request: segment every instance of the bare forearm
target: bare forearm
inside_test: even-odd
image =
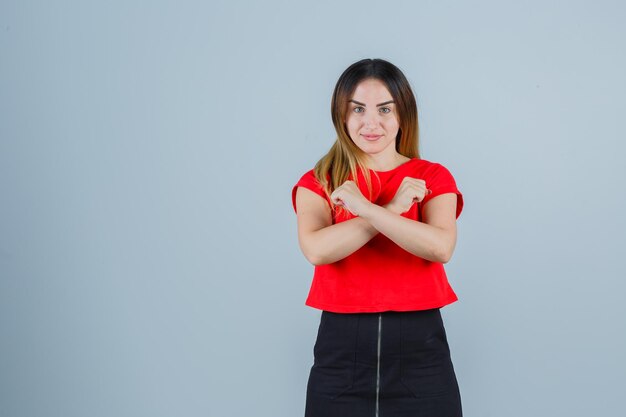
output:
[[[417,221],[404,217],[376,204],[371,203],[368,208],[359,216],[365,220],[373,227],[405,250],[419,257],[435,262],[447,262],[447,257],[445,248],[447,247],[444,234],[441,229],[422,222]]]
[[[355,218],[323,228],[313,233],[310,238],[310,242],[316,254],[315,259],[312,260],[315,265],[319,265],[332,263],[342,259],[353,253],[364,245],[380,232],[365,219],[360,217]]]

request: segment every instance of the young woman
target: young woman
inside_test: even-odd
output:
[[[460,394],[439,308],[458,300],[449,284],[443,265],[450,260],[456,244],[456,221],[463,207],[463,198],[452,175],[443,165],[420,158],[418,150],[418,122],[416,101],[407,79],[395,65],[380,59],[364,59],[353,64],[340,76],[332,96],[331,110],[337,138],[330,150],[313,168],[302,176],[292,190],[292,203],[297,215],[299,245],[304,255],[316,267],[306,305],[322,310],[307,388],[305,417],[462,417]]]

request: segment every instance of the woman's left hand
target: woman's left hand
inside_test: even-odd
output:
[[[343,206],[353,214],[353,215],[358,216],[372,203],[365,198],[358,187],[355,182],[351,180],[347,180],[340,186],[336,188],[330,196],[332,203]]]

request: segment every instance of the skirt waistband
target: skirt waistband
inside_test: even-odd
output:
[[[334,356],[342,354],[346,360],[356,356],[361,363],[367,363],[376,364],[381,356],[393,358],[407,357],[407,352],[422,352],[435,351],[439,353],[449,354],[449,349],[440,309],[434,309],[402,312],[390,311],[375,313],[338,313],[322,311],[318,333],[317,342],[314,348],[315,353],[337,352],[329,359],[334,360],[341,359]],[[316,354],[316,357],[329,356]]]

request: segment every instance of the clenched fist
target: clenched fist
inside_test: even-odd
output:
[[[353,214],[351,215],[359,216],[362,212],[371,202],[365,198],[358,187],[355,182],[351,180],[347,180],[340,186],[335,189],[330,196],[331,201],[339,206],[343,206]]]
[[[398,214],[402,214],[408,211],[414,203],[416,201],[421,202],[425,196],[431,193],[431,190],[426,188],[426,184],[424,180],[410,177],[404,177],[393,198],[387,205],[388,208]]]

